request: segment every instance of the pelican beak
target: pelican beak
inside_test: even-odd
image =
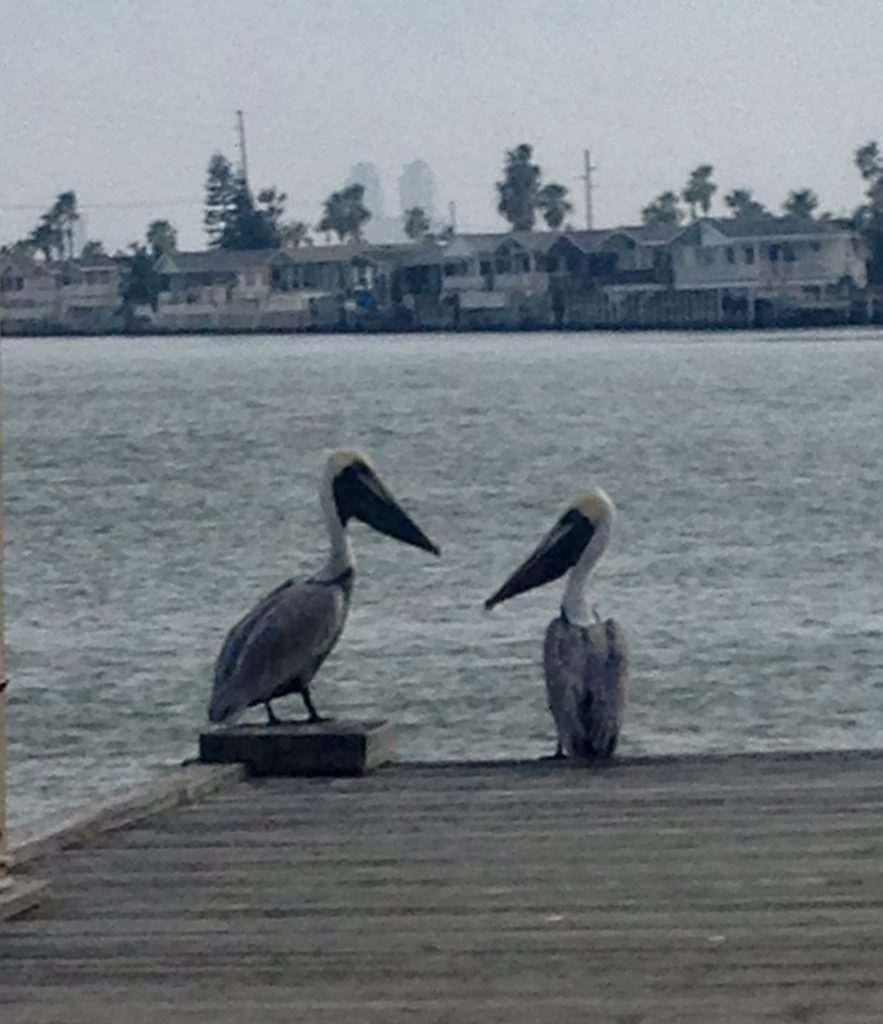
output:
[[[353,463],[341,471],[334,481],[334,497],[343,523],[353,516],[381,533],[436,555],[440,554],[440,548],[430,540],[401,507],[370,467],[364,463]]]
[[[577,509],[573,508],[564,514],[528,558],[485,603],[484,607],[488,610],[502,602],[560,577],[577,562],[594,533],[594,527],[587,517]]]

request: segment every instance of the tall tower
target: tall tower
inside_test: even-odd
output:
[[[420,207],[431,221],[434,215],[436,187],[434,175],[429,165],[421,159],[416,159],[403,166],[402,172],[398,180],[400,209],[401,213],[405,214],[407,210],[416,207]]]

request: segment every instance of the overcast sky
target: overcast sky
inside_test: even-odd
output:
[[[443,0],[28,0],[0,0],[0,241],[25,234],[60,190],[75,188],[87,218],[87,234],[115,248],[142,236],[148,219],[166,216],[178,226],[182,248],[202,248],[201,206],[205,166],[213,150],[236,154],[235,109],[245,110],[252,185],[275,184],[289,194],[289,215],[315,223],[322,200],[359,160],[374,161],[382,174],[389,212],[397,212],[397,178],[404,162],[421,156],[434,168],[442,204],[455,200],[461,230],[500,229],[492,188],[506,148],[530,141],[546,177],[571,187],[582,224],[581,159],[587,146],[597,166],[596,225],[637,222],[641,207],[660,190],[681,187],[691,166],[712,162],[721,194],[734,187],[752,187],[761,201],[778,207],[790,188],[813,187],[827,210],[851,211],[863,191],[851,157],[858,144],[883,137],[883,4],[880,0]]]

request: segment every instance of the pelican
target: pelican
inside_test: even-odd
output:
[[[508,599],[561,577],[569,570],[560,613],[547,627],[543,656],[548,702],[559,735],[555,756],[585,759],[610,758],[615,751],[624,710],[628,669],[628,655],[623,632],[612,618],[603,622],[586,597],[586,579],[606,548],[616,509],[604,490],[596,489],[577,499],[561,516],[533,553],[485,603],[487,610]]]
[[[266,595],[229,632],[215,664],[213,691],[207,715],[212,723],[231,722],[249,706],[265,704],[269,724],[280,724],[270,702],[291,693],[300,693],[311,722],[321,721],[310,696],[310,683],[340,636],[347,617],[353,585],[355,563],[346,525],[354,517],[384,534],[437,555],[441,551],[406,514],[379,479],[367,454],[341,447],[332,452],[327,461],[321,487],[321,505],[330,540],[330,552],[323,568],[308,579],[289,579]]]

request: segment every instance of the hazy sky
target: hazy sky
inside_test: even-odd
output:
[[[353,162],[373,160],[383,176],[388,212],[398,211],[397,180],[403,162],[422,156],[436,172],[440,205],[455,199],[461,230],[502,228],[494,209],[493,186],[505,150],[524,140],[532,143],[546,177],[571,187],[582,224],[581,158],[588,146],[597,165],[596,224],[637,222],[641,206],[662,189],[681,187],[691,166],[710,161],[722,194],[733,187],[751,187],[765,204],[778,205],[792,187],[811,186],[828,209],[848,212],[860,201],[862,186],[851,160],[854,148],[873,137],[883,142],[883,1],[874,0],[440,0],[18,0],[0,0],[0,239],[7,241],[26,233],[58,191],[73,187],[87,216],[87,234],[114,248],[142,236],[148,219],[166,216],[178,226],[183,248],[202,247],[201,206],[205,165],[216,148],[235,157],[234,111],[243,108],[247,123],[250,177],[254,187],[274,183],[289,194],[289,215],[315,223],[323,197],[342,184]]]

